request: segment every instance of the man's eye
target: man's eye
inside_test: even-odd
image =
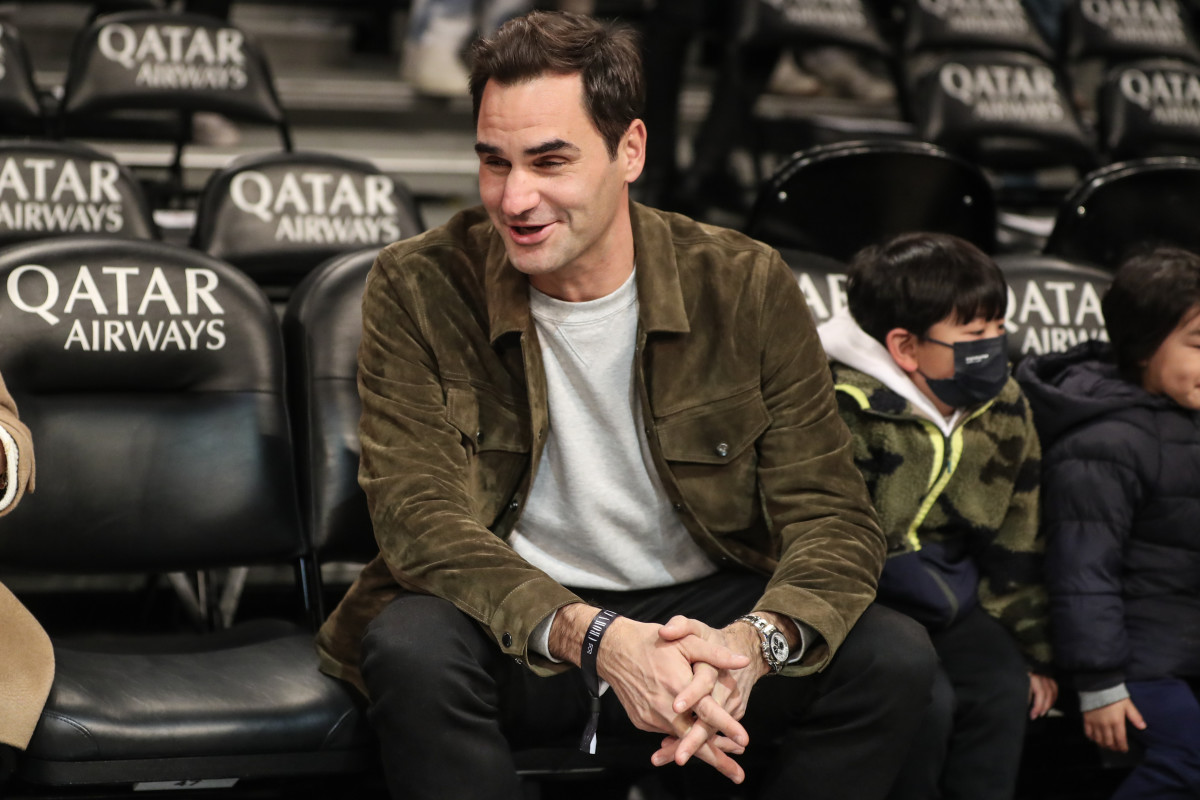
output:
[[[547,160],[538,162],[538,166],[544,168],[557,168],[566,164],[565,160],[557,159],[552,160]]]

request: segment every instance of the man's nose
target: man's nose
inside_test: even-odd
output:
[[[512,169],[506,179],[500,208],[506,217],[519,217],[534,209],[538,205],[539,197],[536,178],[527,171],[519,169]]]

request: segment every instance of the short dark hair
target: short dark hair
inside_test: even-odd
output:
[[[484,88],[490,79],[506,86],[533,80],[545,74],[580,75],[583,88],[584,107],[591,121],[605,142],[610,158],[615,159],[619,143],[633,121],[641,116],[645,101],[645,84],[638,35],[628,26],[602,22],[585,15],[564,12],[534,11],[505,23],[491,38],[477,40],[471,47],[471,69],[469,83],[475,118],[477,122]]]
[[[1125,379],[1140,385],[1145,364],[1174,330],[1193,316],[1200,305],[1200,256],[1188,251],[1171,247],[1158,247],[1132,256],[1122,263],[1102,301],[1102,306],[1106,327],[1118,368]]]
[[[1007,284],[1000,269],[991,258],[970,242],[948,234],[918,232],[902,234],[883,244],[866,247],[853,257],[848,272],[847,289],[849,310],[860,327],[883,344],[889,331],[900,328],[923,337],[934,324],[950,318],[959,323],[966,323],[980,316],[989,320],[1004,318],[1007,306]]]

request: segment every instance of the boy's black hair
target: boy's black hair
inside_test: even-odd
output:
[[[1160,247],[1131,256],[1119,267],[1112,284],[1102,300],[1102,310],[1118,368],[1125,379],[1140,385],[1145,365],[1166,338],[1180,325],[1191,319],[1200,307],[1200,256],[1178,248]]]
[[[848,272],[847,289],[849,310],[860,327],[883,344],[889,331],[899,327],[923,338],[934,324],[950,318],[957,323],[966,323],[978,317],[991,320],[1004,318],[1007,306],[1007,285],[1001,270],[991,258],[968,241],[948,234],[918,232],[902,234],[883,244],[864,248],[853,257]]]

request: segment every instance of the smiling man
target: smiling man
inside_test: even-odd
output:
[[[393,797],[519,798],[513,748],[571,738],[593,753],[613,737],[645,733],[647,765],[701,760],[737,784],[749,777],[734,754],[762,752],[751,777],[765,796],[802,784],[806,798],[884,796],[927,699],[935,660],[923,629],[872,603],[885,547],[837,410],[829,372],[802,295],[776,251],[736,233],[630,203],[628,188],[643,170],[646,144],[641,66],[634,35],[583,16],[535,11],[474,46],[470,88],[474,100],[482,209],[465,210],[442,227],[383,250],[367,282],[360,364],[362,465],[360,472],[380,549],[318,636],[324,668],[366,692]]]

